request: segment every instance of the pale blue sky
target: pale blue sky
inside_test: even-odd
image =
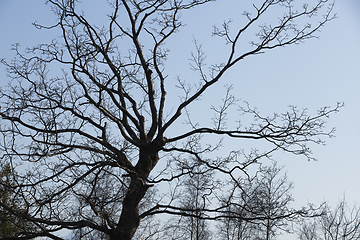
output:
[[[338,18],[325,26],[319,34],[320,39],[312,39],[300,45],[296,45],[274,50],[261,55],[248,58],[235,69],[225,76],[223,84],[233,84],[238,97],[249,102],[261,112],[268,114],[284,111],[288,105],[295,105],[309,108],[310,112],[327,105],[334,106],[338,100],[345,102],[345,107],[337,114],[328,119],[328,126],[337,127],[336,138],[328,139],[326,146],[313,146],[314,157],[318,158],[318,162],[308,162],[303,158],[285,154],[279,154],[278,159],[281,165],[286,165],[285,169],[288,173],[289,179],[293,181],[295,185],[294,194],[296,206],[303,206],[307,201],[318,204],[324,200],[329,201],[333,206],[345,194],[349,203],[360,202],[360,191],[358,187],[360,180],[360,156],[358,151],[360,147],[360,43],[360,0],[337,0],[334,10],[338,14]],[[22,48],[45,42],[55,37],[53,32],[36,30],[30,23],[36,21],[47,24],[48,19],[53,19],[53,15],[43,3],[43,0],[0,0],[0,58],[12,59],[13,54],[10,50],[12,44],[17,42],[21,44]],[[237,1],[227,0],[219,0],[215,3],[209,4],[204,14],[184,13],[184,20],[187,24],[189,30],[181,36],[181,41],[170,43],[177,47],[170,53],[186,60],[190,56],[192,37],[197,38],[209,52],[209,61],[221,56],[221,48],[213,48],[213,42],[217,41],[210,36],[211,27],[230,17],[234,19],[245,10],[236,5],[226,5]],[[3,66],[0,66],[0,85],[4,85],[8,81]],[[186,77],[186,71],[182,72],[181,68],[187,68],[187,63],[182,65],[169,68]],[[99,1],[87,1],[89,9],[98,10],[94,3]],[[205,102],[212,99],[214,95],[210,92],[203,97]],[[199,106],[206,106],[199,102]]]

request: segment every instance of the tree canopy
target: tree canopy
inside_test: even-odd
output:
[[[139,229],[145,228],[149,220],[161,215],[179,216],[196,220],[217,220],[235,215],[245,221],[261,220],[264,216],[254,215],[242,216],[231,210],[238,204],[226,193],[229,189],[246,193],[243,182],[251,177],[250,167],[255,166],[278,150],[312,159],[309,143],[322,144],[325,136],[332,136],[334,129],[326,129],[324,119],[338,110],[342,104],[323,108],[313,115],[308,115],[307,110],[291,106],[287,112],[264,116],[249,104],[239,104],[231,85],[225,85],[226,95],[213,96],[219,100],[219,106],[209,106],[214,115],[210,122],[193,120],[190,108],[203,94],[219,85],[227,72],[237,66],[248,57],[289,45],[301,43],[315,37],[320,28],[335,17],[332,12],[333,4],[327,0],[320,0],[297,7],[289,0],[259,0],[247,11],[243,12],[244,26],[228,20],[219,27],[213,27],[213,36],[224,39],[228,53],[226,60],[208,65],[201,43],[194,41],[194,50],[190,55],[190,65],[195,74],[191,79],[184,80],[180,77],[169,77],[167,61],[171,53],[166,47],[167,40],[176,38],[176,33],[185,27],[181,21],[181,13],[211,4],[212,0],[109,0],[108,23],[100,26],[88,19],[79,2],[72,0],[48,0],[49,4],[57,18],[56,24],[49,26],[34,24],[39,29],[57,29],[61,36],[48,43],[43,43],[22,52],[14,45],[16,59],[0,61],[7,67],[10,80],[8,86],[0,90],[1,141],[0,146],[1,161],[8,162],[18,168],[20,181],[13,186],[18,196],[26,202],[26,212],[13,208],[9,212],[14,216],[31,222],[38,227],[35,231],[29,229],[21,236],[26,239],[42,236],[59,239],[56,233],[61,229],[76,230],[77,234],[98,234],[113,239],[131,240]],[[224,139],[262,141],[267,143],[266,149],[233,149],[228,152],[220,151]],[[167,90],[175,85],[179,88],[179,104],[168,103]],[[245,32],[255,32],[253,39],[245,50],[239,46]],[[191,195],[200,194],[193,203],[190,197],[182,198],[185,189],[197,189],[196,185],[204,187]],[[273,11],[278,15],[275,23],[263,24],[262,18]],[[226,114],[236,109],[239,117],[230,122]],[[210,176],[204,182],[194,185],[198,176]],[[241,121],[244,116],[252,118],[252,122]],[[0,201],[0,207],[6,207],[6,202]],[[24,163],[27,170],[19,168]]]

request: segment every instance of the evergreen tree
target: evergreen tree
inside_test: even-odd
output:
[[[12,210],[19,212],[23,212],[24,216],[26,215],[25,203],[22,198],[20,193],[16,191],[17,180],[16,177],[16,172],[14,172],[10,164],[5,164],[0,167],[0,237],[4,238],[9,237],[20,237],[26,231],[34,228],[35,225],[25,220],[21,219],[17,216],[13,214]]]

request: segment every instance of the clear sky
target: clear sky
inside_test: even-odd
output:
[[[305,158],[284,154],[279,154],[278,160],[288,173],[289,179],[293,181],[295,186],[293,193],[296,206],[301,206],[309,202],[316,204],[326,200],[333,206],[345,195],[350,205],[357,201],[360,205],[360,155],[358,151],[360,147],[360,29],[360,0],[337,0],[334,11],[338,14],[338,19],[327,24],[318,34],[320,38],[307,41],[303,44],[286,47],[248,58],[226,77],[224,84],[233,84],[238,98],[249,102],[261,112],[268,114],[284,111],[288,105],[296,105],[302,108],[307,107],[312,112],[323,106],[333,106],[339,101],[343,101],[345,105],[338,114],[332,115],[327,121],[329,127],[336,127],[336,138],[328,139],[326,146],[313,146],[314,157],[319,161],[309,163]],[[52,31],[38,31],[30,24],[35,21],[46,24],[54,18],[48,7],[44,6],[43,0],[0,0],[0,58],[10,59],[14,56],[10,49],[12,44],[17,42],[21,44],[22,48],[40,43],[46,42],[55,37]],[[176,48],[172,50],[171,54],[189,58],[191,50],[185,51],[194,37],[204,44],[204,48],[209,51],[209,60],[216,58],[219,50],[211,45],[211,25],[218,24],[229,18],[237,18],[244,9],[233,0],[219,0],[215,3],[209,4],[203,14],[184,14],[184,19],[190,30],[181,37],[181,41],[173,43]],[[0,66],[0,86],[5,85],[8,80],[3,66]],[[95,15],[98,10],[97,1],[86,0],[89,9],[93,10]],[[204,96],[204,99],[211,98],[210,94]]]

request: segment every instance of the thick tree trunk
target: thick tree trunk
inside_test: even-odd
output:
[[[135,168],[137,175],[131,177],[131,181],[122,205],[123,205],[122,211],[119,222],[117,226],[116,232],[112,233],[110,240],[131,240],[133,237],[140,223],[139,212],[139,203],[146,193],[146,192],[149,187],[146,183],[146,180],[154,166],[155,166],[158,160],[158,149],[151,146],[144,148],[140,149],[139,160]]]
[[[110,239],[113,240],[131,240],[135,233],[138,227],[140,222],[138,206],[140,201],[144,196],[148,188],[141,179],[135,178],[137,179],[132,179],[126,196],[123,201],[123,207],[121,216],[118,224],[116,233],[113,234]]]

